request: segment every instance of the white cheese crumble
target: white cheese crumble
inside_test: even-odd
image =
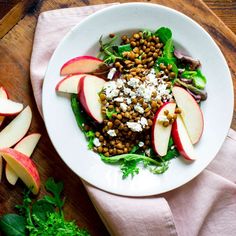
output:
[[[126,123],[128,127],[129,128],[133,131],[136,132],[141,132],[142,130],[141,124],[140,124],[137,122],[128,122]]]
[[[119,79],[117,79],[116,84],[117,84],[117,88],[122,88],[125,82],[125,80]]]
[[[143,108],[140,104],[136,104],[134,107],[134,110],[140,113],[141,114],[143,114],[144,113],[144,109]]]
[[[150,156],[151,152],[151,149],[146,149],[145,152],[147,156]]]
[[[126,98],[126,102],[129,106],[132,102],[130,98]]]
[[[141,127],[146,128],[144,127],[148,125],[147,119],[145,117],[141,117],[140,121],[138,122],[143,126]]]
[[[101,145],[101,144],[98,138],[94,138],[93,143],[96,147],[102,146]]]
[[[120,103],[120,107],[124,113],[125,112],[127,111],[127,107],[129,107],[124,103]]]
[[[139,79],[135,78],[130,78],[130,79],[127,84],[128,84],[130,87],[135,88],[139,85]]]
[[[119,102],[123,102],[124,100],[124,98],[120,97],[118,97],[114,99],[114,101]]]
[[[125,95],[129,95],[131,91],[131,89],[126,87],[124,89],[124,93]]]
[[[113,137],[117,136],[115,132],[115,130],[108,130],[107,133],[112,137]]]
[[[114,68],[111,68],[107,76],[107,79],[111,80],[114,76],[114,75],[116,72],[116,68],[112,67]]]
[[[143,147],[144,146],[144,142],[140,141],[138,144],[139,147]]]

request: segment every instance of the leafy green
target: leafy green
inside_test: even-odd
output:
[[[145,40],[146,39],[150,37],[153,36],[153,33],[149,30],[146,29],[142,31],[142,36]]]
[[[150,167],[154,166],[156,170],[157,168],[161,174],[169,168],[166,167],[168,164],[161,160],[160,162],[151,158],[147,156],[138,154],[129,153],[127,154],[118,155],[110,157],[106,157],[103,155],[101,155],[101,159],[106,163],[113,164],[121,164],[121,170],[123,174],[123,178],[129,177],[127,176],[129,175],[134,176],[134,175],[139,173],[139,170],[138,163],[143,162],[147,168],[148,164]],[[155,172],[158,174],[158,171]],[[152,168],[151,171],[153,170]]]
[[[63,182],[56,183],[53,178],[49,178],[45,185],[47,191],[51,193],[51,195],[45,195],[42,199],[36,200],[33,204],[29,195],[31,190],[24,191],[23,205],[16,205],[21,215],[15,214],[7,214],[1,217],[0,222],[0,230],[7,236],[23,236],[27,235],[34,236],[65,236],[63,235],[72,236],[89,236],[88,230],[83,229],[79,229],[74,221],[67,221],[65,220],[63,211],[64,199],[61,198],[61,194],[63,189]]]
[[[176,61],[175,57],[174,59],[174,53],[173,55],[174,51],[174,48],[173,41],[171,38],[167,40],[163,49],[163,57],[169,59],[173,59],[171,60]]]
[[[123,53],[126,52],[132,51],[131,45],[129,44],[124,44],[126,45],[113,46],[112,48],[117,54],[118,55],[123,58]]]
[[[131,153],[132,154],[137,152],[138,151],[140,147],[138,145],[134,145],[129,153]]]
[[[172,66],[172,70],[177,76],[178,74],[178,68],[176,64],[175,63],[175,59],[173,58],[159,57],[156,63],[157,63],[157,65],[161,63],[163,63],[165,65],[171,64]],[[157,67],[159,68],[158,65]]]
[[[202,74],[201,70],[197,69],[196,71],[184,71],[181,75],[183,78],[192,79],[193,81],[194,86],[199,89],[203,90],[205,88],[206,82],[206,77]]]
[[[169,139],[168,148],[168,150],[166,155],[161,158],[165,161],[168,161],[174,158],[179,156],[179,152],[178,151],[174,145],[174,143],[172,137]]]
[[[106,112],[106,117],[107,115],[108,119],[111,119],[113,114],[117,114],[116,110],[114,109],[111,110],[107,109]]]
[[[91,149],[94,147],[93,140],[94,142],[95,135],[94,131],[90,130],[90,131],[85,132],[85,135],[88,140],[88,148]]]
[[[87,118],[86,120],[86,115],[81,108],[80,103],[78,101],[77,96],[76,94],[72,94],[71,97],[71,106],[78,125],[83,132],[84,128],[84,123],[85,125]]]
[[[172,38],[172,33],[170,29],[165,27],[162,27],[157,30],[156,31],[154,34],[156,36],[158,36],[162,43],[163,41],[164,45],[168,40]]]
[[[16,214],[6,214],[0,218],[0,228],[3,233],[8,236],[25,236],[26,234],[26,222],[24,217]]]

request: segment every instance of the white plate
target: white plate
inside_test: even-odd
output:
[[[43,111],[46,127],[53,144],[58,153],[67,165],[79,176],[91,184],[99,188],[112,193],[129,196],[145,196],[162,193],[176,188],[188,182],[200,173],[213,159],[219,150],[226,136],[230,126],[233,112],[233,89],[231,77],[226,61],[220,50],[216,44],[205,30],[190,18],[172,9],[159,5],[139,3],[132,3],[113,6],[98,12],[90,16],[71,30],[61,42],[55,51],[50,61],[43,85]],[[165,173],[161,175],[155,175],[146,170],[142,169],[139,174],[134,177],[123,180],[119,167],[105,164],[101,161],[99,156],[92,151],[87,150],[87,143],[83,134],[77,126],[76,121],[72,112],[69,99],[62,96],[58,96],[55,91],[55,87],[60,79],[59,72],[62,65],[68,60],[79,55],[97,55],[99,38],[102,34],[106,36],[112,33],[125,33],[143,29],[154,30],[162,26],[168,27],[172,30],[175,45],[201,61],[202,65],[202,70],[207,79],[207,84],[208,100],[202,103],[202,108],[204,115],[205,126],[202,138],[196,146],[196,151],[199,159],[191,163],[184,161],[181,157],[171,161],[169,170]]]

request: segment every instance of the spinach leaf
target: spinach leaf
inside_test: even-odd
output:
[[[167,40],[163,49],[163,57],[169,59],[173,59],[171,60],[176,61],[175,57],[174,59],[174,53],[173,55],[174,51],[174,48],[173,41],[171,38]]]
[[[86,115],[83,110],[82,110],[79,102],[78,101],[77,96],[76,94],[72,94],[71,97],[71,105],[74,115],[76,119],[76,121],[81,130],[84,131],[84,125],[86,122]]]
[[[3,233],[7,236],[25,236],[26,234],[26,222],[24,217],[17,214],[7,214],[3,216],[2,216],[0,220],[0,228]]]
[[[170,29],[165,27],[162,27],[158,29],[154,34],[156,36],[158,36],[162,43],[163,41],[164,45],[168,40],[172,38],[172,33]]]
[[[107,115],[108,119],[111,119],[113,114],[117,114],[116,110],[114,109],[111,110],[107,109],[106,112],[106,117]]]
[[[181,76],[184,78],[191,79],[193,80],[193,85],[197,88],[203,90],[205,88],[206,82],[206,78],[198,68],[196,71],[184,71]]]
[[[46,220],[48,217],[49,213],[55,212],[54,211],[54,201],[49,201],[51,202],[41,199],[37,201],[32,205],[32,214],[36,216],[39,219],[43,221],[47,221]]]

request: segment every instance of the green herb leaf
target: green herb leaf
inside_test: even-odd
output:
[[[81,108],[80,103],[78,101],[77,96],[76,94],[72,94],[71,97],[71,106],[78,125],[83,132],[84,128],[84,124],[86,123],[86,117],[85,117],[86,115]]]
[[[158,29],[154,34],[154,35],[159,37],[161,41],[165,44],[167,41],[168,40],[172,38],[172,33],[170,29],[165,27],[162,27]]]
[[[123,53],[126,52],[132,51],[131,45],[129,44],[124,44],[126,45],[115,46],[111,47],[115,50],[113,51],[116,51],[119,56],[123,58]]]
[[[152,36],[154,34],[149,30],[146,29],[141,32],[143,33],[142,36],[145,40],[146,39]]]
[[[32,214],[36,216],[39,219],[45,222],[48,217],[49,213],[55,212],[54,211],[54,207],[52,206],[56,204],[56,201],[50,202],[47,200],[40,199],[33,204],[32,209]],[[50,196],[46,196],[44,197],[48,197]]]
[[[193,81],[194,86],[199,89],[203,90],[205,88],[206,82],[206,78],[198,68],[196,71],[184,71],[181,75],[183,78],[192,79]]]
[[[140,160],[137,159],[137,160],[130,161],[124,160],[124,162],[122,163],[120,168],[123,174],[122,178],[124,179],[128,177],[130,174],[133,178],[134,175],[139,173],[139,168],[137,166],[140,161]]]
[[[111,110],[107,109],[106,112],[106,117],[107,115],[108,119],[111,119],[113,114],[117,114],[116,110],[114,109]]]
[[[140,147],[138,145],[134,145],[129,153],[131,154],[136,153],[139,149]]]
[[[171,38],[167,40],[163,49],[163,57],[170,59],[173,59],[171,60],[176,61],[175,57],[174,59],[174,53],[173,55],[174,51],[174,48],[173,41]]]
[[[95,135],[94,131],[90,130],[90,131],[85,132],[85,136],[87,137],[88,141],[88,148],[91,149],[94,147],[93,140],[94,142]]]
[[[0,226],[1,232],[2,232],[7,236],[25,236],[26,234],[26,222],[24,217],[16,214],[7,214],[0,218]]]

